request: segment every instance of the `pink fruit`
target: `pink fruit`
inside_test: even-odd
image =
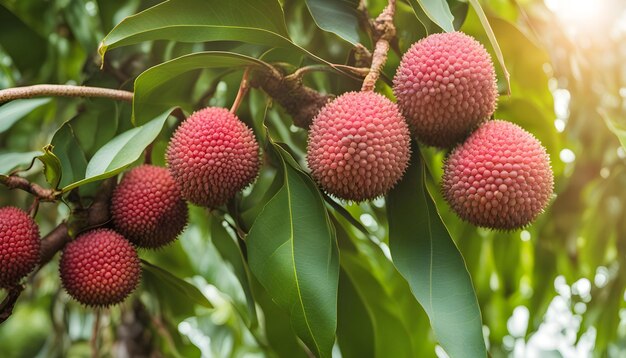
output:
[[[450,154],[445,163],[442,183],[443,195],[454,211],[463,219],[477,226],[499,229],[514,229],[524,227],[533,221],[547,206],[553,191],[553,175],[546,150],[534,136],[513,123],[499,120],[487,121]]]
[[[399,181],[407,167],[410,155],[410,138],[408,128],[396,105],[384,96],[371,92],[349,92],[338,97],[321,109],[319,113],[314,119],[310,128],[307,153],[307,160],[313,176],[323,189],[329,193],[343,199],[357,201],[369,200],[384,195]]]
[[[444,148],[448,148],[461,141],[476,127],[483,121],[488,119],[495,111],[497,98],[496,75],[490,56],[482,45],[471,37],[460,32],[432,34],[414,44],[404,55],[394,78],[394,93],[397,98],[398,104],[419,141],[428,145]]]

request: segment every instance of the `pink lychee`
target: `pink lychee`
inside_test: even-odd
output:
[[[515,124],[501,120],[487,121],[473,133],[465,142],[454,149],[445,162],[442,184],[443,195],[454,211],[463,219],[475,225],[489,228],[510,230],[523,227],[529,224],[546,208],[553,191],[553,175],[548,154],[540,142],[531,134]]]
[[[418,140],[427,145],[445,148],[451,147],[462,140],[483,121],[488,119],[495,112],[497,96],[496,76],[492,60],[483,46],[473,38],[460,32],[430,35],[416,43],[404,54],[393,81],[394,85],[393,89],[399,106]]]
[[[41,244],[38,226],[32,218],[27,213],[20,209],[13,207],[0,208],[0,288],[7,288],[18,283],[24,277],[34,269],[39,261]]]
[[[63,251],[60,263],[60,274],[62,283],[68,294],[78,301],[89,306],[108,306],[120,303],[135,290],[141,275],[140,261],[135,249],[128,240],[118,233],[110,229],[96,229],[83,234],[67,245]]]
[[[333,195],[346,200],[360,201],[372,199],[384,195],[399,181],[407,167],[410,155],[410,139],[408,127],[396,105],[384,96],[371,92],[349,92],[338,97],[321,109],[310,127],[307,154],[307,160],[313,176],[323,189]]]
[[[179,187],[184,198],[195,204],[210,207],[217,207],[224,204],[238,192],[253,182],[257,176],[260,167],[259,156],[259,147],[251,130],[233,114],[224,108],[210,107],[195,112],[181,124],[174,134],[169,144],[167,151],[168,168]]]
[[[169,172],[166,168],[149,165],[142,165],[127,172],[112,195],[111,210],[114,224],[118,232],[139,247],[152,248],[160,247],[168,244],[175,240],[187,224],[188,214],[188,208],[181,196],[179,188]]]

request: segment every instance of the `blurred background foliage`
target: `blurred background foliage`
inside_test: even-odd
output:
[[[492,0],[480,2],[501,48],[510,76],[510,95],[506,95],[507,84],[477,12],[463,0],[447,0],[454,18],[450,25],[476,37],[492,52],[498,75],[501,95],[495,117],[518,123],[538,137],[548,149],[555,174],[555,199],[532,227],[512,232],[487,231],[461,222],[437,194],[444,152],[421,148],[432,178],[428,183],[442,217],[466,261],[483,316],[483,331],[491,356],[540,357],[626,356],[626,13],[626,4],[620,0]],[[308,353],[292,331],[286,314],[280,310],[253,276],[248,275],[234,240],[235,232],[216,215],[192,207],[191,222],[180,241],[158,252],[141,252],[141,258],[197,286],[214,308],[207,308],[163,284],[163,276],[158,271],[144,270],[141,290],[119,308],[108,310],[101,318],[99,340],[101,351],[113,356],[138,355],[240,357],[271,356],[306,357]],[[240,53],[272,63],[280,62],[288,72],[314,62],[300,51],[226,41],[188,43],[173,41],[143,42],[107,52],[101,71],[98,44],[124,18],[159,3],[151,0],[0,0],[0,89],[37,83],[78,84],[133,90],[134,78],[150,67],[193,52],[222,50]],[[337,340],[332,354],[340,357],[397,357],[446,355],[436,342],[425,313],[390,260],[388,223],[384,198],[368,203],[343,205],[360,224],[356,226],[337,211],[331,211],[341,253],[339,280]],[[26,168],[41,147],[53,142],[63,167],[62,186],[80,180],[90,159],[106,142],[132,127],[130,104],[106,100],[60,98],[17,101],[0,106],[0,170],[3,174],[17,167]],[[60,287],[55,260],[30,281],[11,318],[0,326],[0,354],[4,357],[89,356],[95,314],[70,300]],[[345,1],[329,15],[315,13],[333,1],[282,0],[287,29],[293,42],[331,63],[345,64],[352,55],[353,43],[360,42],[371,49],[371,38],[357,26],[343,26],[335,33],[320,30],[337,29],[336,21],[352,22],[357,1]],[[237,92],[242,71],[200,65],[196,70],[180,73],[150,100],[179,106],[187,113],[207,105],[229,107]],[[238,114],[260,134],[265,120],[271,137],[287,144],[295,158],[304,166],[306,132],[293,126],[288,115],[259,90],[252,90]],[[429,16],[413,1],[399,1],[395,21],[400,52],[429,33],[441,31],[442,22]],[[253,190],[246,190],[239,208],[244,227],[249,228],[276,176],[276,168],[265,166]],[[359,81],[335,73],[317,72],[306,75],[304,83],[324,93],[336,94],[360,88]],[[38,218],[43,235],[68,216],[66,205],[42,204]],[[171,118],[155,140],[152,153],[155,164],[164,165],[163,154],[175,122]],[[26,194],[0,188],[0,204],[27,208],[31,201]],[[401,57],[392,50],[384,72],[391,79]],[[31,180],[46,185],[38,163],[26,172]],[[368,0],[369,14],[379,14],[387,1]],[[376,91],[392,96],[390,88],[381,80]],[[87,199],[99,184],[80,188]],[[336,11],[348,11],[346,20]]]

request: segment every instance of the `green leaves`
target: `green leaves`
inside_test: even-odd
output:
[[[477,0],[469,0],[476,13],[477,14],[493,48],[504,75],[506,84],[506,90],[509,95],[511,91],[510,84],[510,77],[505,63],[503,54],[495,35],[490,25],[489,21],[480,4]]]
[[[451,357],[486,357],[486,350],[482,333],[481,315],[470,276],[465,265],[463,258],[447,230],[438,213],[433,200],[425,187],[425,165],[421,159],[419,150],[415,146],[412,162],[403,179],[389,195],[387,210],[389,222],[390,249],[395,265],[408,282],[414,295],[428,314],[435,334],[441,345]]]
[[[337,319],[337,294],[339,261],[334,228],[331,223],[318,189],[308,176],[292,165],[294,159],[279,146],[272,144],[270,149],[278,161],[283,182],[282,187],[267,204],[254,223],[247,238],[250,269],[278,305],[289,312],[291,324],[298,335],[318,357],[330,357],[335,338]]]
[[[17,153],[0,153],[0,175],[7,175],[11,173],[14,169],[19,168],[26,168],[30,167],[37,156],[43,155],[42,151],[31,151],[33,152]]]
[[[431,21],[432,21],[442,29],[447,32],[453,32],[454,30],[453,22],[454,18],[446,1],[444,0],[408,0],[416,13],[419,11],[418,7],[421,8]]]
[[[316,24],[323,30],[334,33],[346,41],[354,45],[359,44],[359,21],[357,15],[358,0],[306,0],[306,4]]]
[[[191,54],[174,59],[150,68],[137,77],[135,84],[135,89],[133,103],[133,117],[136,124],[140,125],[169,108],[178,106],[181,101],[173,94],[164,92],[169,86],[171,81],[175,80],[182,74],[196,69],[213,68],[233,68],[253,65],[258,66],[269,66],[263,62],[251,57],[229,52],[211,51]]]
[[[232,0],[228,1],[212,0],[170,0],[157,5],[125,19],[119,24],[105,37],[100,46],[99,52],[103,57],[107,50],[118,47],[156,39],[166,39],[185,42],[228,41],[238,41],[273,46],[280,46],[290,42],[288,36],[281,7],[276,0]]]
[[[120,172],[125,168],[134,162],[139,159],[145,149],[159,134],[171,110],[167,110],[151,121],[142,126],[131,129],[117,136],[99,149],[88,163],[85,174],[85,178],[66,186],[62,190],[66,192],[81,185],[110,177]]]
[[[146,261],[142,260],[143,275],[150,275],[163,285],[182,294],[194,303],[207,308],[213,308],[213,306],[202,293],[198,288],[184,280],[177,277],[165,270]]]
[[[15,100],[0,106],[0,133],[7,131],[13,124],[30,113],[35,109],[49,102],[51,98],[38,98],[36,99],[27,99]]]

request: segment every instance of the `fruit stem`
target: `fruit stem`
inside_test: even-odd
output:
[[[0,90],[0,104],[11,100],[46,96],[69,97],[98,97],[109,98],[122,101],[132,102],[133,98],[133,92],[106,88],[82,86],[41,84],[43,85],[37,85],[11,88]]]
[[[395,37],[396,31],[393,21],[393,17],[395,13],[396,0],[389,0],[388,4],[380,14],[373,22],[373,26],[375,37],[377,38],[374,51],[372,55],[372,62],[369,73],[367,75],[363,83],[361,90],[364,91],[373,91],[376,83],[380,76],[382,68],[387,60],[387,54],[390,48],[390,41]]]
[[[92,357],[95,358],[99,357],[98,338],[100,327],[100,323],[101,311],[100,309],[96,309],[94,313],[95,317],[94,323],[93,324],[92,335],[90,343],[92,353]]]
[[[237,95],[231,107],[230,112],[234,115],[244,98],[248,91],[250,86],[248,81],[250,69],[248,66],[244,71]]]
[[[39,205],[40,200],[39,199],[37,196],[35,196],[33,202],[30,207],[28,212],[31,217],[34,218],[36,217],[38,211]]]

